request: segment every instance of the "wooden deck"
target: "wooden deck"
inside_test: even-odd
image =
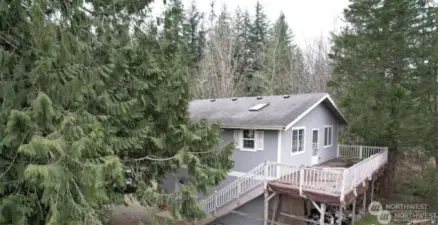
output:
[[[387,147],[355,146],[339,145],[338,154],[338,158],[313,166],[290,165],[267,161],[261,164],[225,187],[209,196],[202,201],[206,212],[212,216],[202,221],[196,221],[197,225],[207,224],[217,218],[226,214],[261,195],[266,189],[272,192],[283,193],[296,196],[311,198],[322,203],[335,204],[335,205],[348,203],[366,189],[366,180],[371,178],[379,173],[387,162],[388,152]]]
[[[347,156],[341,154],[346,151],[341,151],[340,157],[311,167],[301,166],[291,173],[284,173],[276,180],[267,181],[267,187],[269,191],[297,196],[310,197],[314,200],[319,202],[338,205],[341,204],[350,203],[355,197],[366,190],[366,182],[374,176],[378,176],[387,162],[388,153],[386,148],[383,148],[378,151],[373,147],[369,147],[359,146],[360,151],[355,158],[349,150]],[[356,146],[340,146],[346,148],[350,148],[355,152]]]
[[[353,166],[363,160],[356,158],[352,158],[340,157],[342,158],[337,158],[318,164],[313,166],[316,167],[321,167],[338,168],[348,168]]]

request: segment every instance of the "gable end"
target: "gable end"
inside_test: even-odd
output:
[[[313,105],[310,107],[299,116],[286,126],[284,130],[288,130],[289,129],[295,124],[303,118],[318,106],[318,105],[323,104],[328,108],[335,118],[337,118],[340,124],[348,124],[348,122],[345,117],[336,105],[331,97],[327,94],[327,95],[323,97]]]

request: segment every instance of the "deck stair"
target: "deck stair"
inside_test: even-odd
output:
[[[207,218],[201,221],[196,221],[195,225],[202,225],[207,224],[239,207],[263,194],[265,188],[268,181],[273,181],[286,184],[302,191],[310,191],[338,197],[342,200],[345,194],[353,191],[356,186],[370,177],[387,162],[388,153],[388,149],[384,147],[358,146],[339,145],[338,153],[338,157],[355,158],[360,159],[360,162],[348,168],[315,167],[307,166],[290,165],[267,161],[257,166],[253,169],[233,182],[203,199],[202,201],[205,211],[211,215]]]

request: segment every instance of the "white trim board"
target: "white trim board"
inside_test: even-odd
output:
[[[347,124],[348,122],[346,119],[345,115],[343,115],[343,114],[337,106],[334,101],[330,96],[329,94],[327,97],[327,98],[333,106],[338,112],[343,119],[344,119]]]
[[[278,133],[278,141],[277,145],[278,143],[277,152],[277,163],[281,163],[282,161],[282,153],[281,155],[282,147],[281,149],[282,143],[282,137],[283,131],[279,130]],[[277,167],[277,174],[279,175],[280,173],[280,167]],[[278,179],[280,177],[278,176],[277,176]]]
[[[287,130],[289,129],[296,123],[309,113],[321,103],[330,96],[327,94],[310,107],[300,115],[296,118],[290,123],[285,127],[285,130]]]
[[[283,130],[284,128],[284,126],[274,126],[256,125],[241,125],[243,126],[229,125],[223,124],[219,127],[223,129],[228,129],[245,130]]]
[[[325,148],[332,147],[333,145],[334,137],[333,139],[334,126],[332,125],[325,125],[324,128],[323,135],[324,133],[323,144],[323,148]],[[325,133],[326,128],[331,128],[330,144],[331,145],[325,145],[325,143],[326,131]]]
[[[307,136],[306,132],[306,128],[305,126],[302,126],[298,127],[292,127],[291,134],[291,146],[290,153],[291,151],[291,156],[295,156],[297,155],[304,154],[306,151],[306,140]],[[292,152],[293,146],[293,131],[295,130],[304,130],[303,135],[303,149],[302,151]],[[296,135],[299,135],[299,131],[298,134]],[[298,136],[297,137],[298,139]]]

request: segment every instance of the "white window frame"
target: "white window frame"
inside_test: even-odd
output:
[[[320,145],[319,146],[320,141],[319,134],[319,128],[314,128],[313,130],[312,128],[312,156],[316,156],[313,153],[315,151],[314,148],[314,144],[316,144],[316,151],[319,151],[319,147]],[[317,131],[317,142],[315,143],[313,139],[313,135],[314,131]]]
[[[244,151],[248,151],[255,152],[257,151],[256,146],[256,131],[258,130],[251,129],[242,129],[241,132],[242,132],[241,136],[241,140],[240,140],[242,144],[241,145],[241,149],[239,150]],[[244,145],[244,140],[253,140],[254,142],[254,146],[253,150],[252,148],[245,148]],[[254,133],[254,137],[252,139],[246,138],[244,136],[244,132],[245,130],[248,131],[253,131]]]
[[[241,151],[247,151],[251,152],[264,151],[264,132],[263,130],[251,129],[240,129],[238,130],[234,130],[234,138],[235,148]],[[245,139],[246,140],[254,140],[254,148],[244,148],[243,144]],[[244,131],[253,131],[254,133],[254,138],[243,138],[243,135]]]
[[[324,148],[327,148],[333,146],[333,125],[328,125],[324,126],[324,135],[323,144]],[[330,138],[331,139],[327,138],[327,141],[329,141],[329,143],[327,146],[325,142],[327,134],[328,134],[327,129],[328,128],[332,129],[331,130],[330,134]]]
[[[291,154],[292,156],[297,155],[299,155],[305,153],[306,147],[306,128],[304,127],[292,127],[291,132]],[[303,141],[302,145],[303,145],[302,151],[292,152],[293,148],[293,133],[296,129],[297,131],[297,143],[299,140],[299,131],[302,130],[303,130]]]

